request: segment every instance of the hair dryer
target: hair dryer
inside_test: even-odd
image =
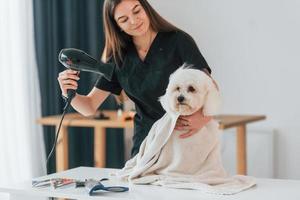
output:
[[[60,63],[61,63],[67,68],[78,71],[85,71],[94,73],[99,74],[103,76],[108,80],[111,80],[113,74],[114,66],[113,64],[99,62],[91,56],[83,51],[78,49],[72,48],[67,48],[61,50],[58,58]],[[69,102],[75,95],[75,90],[69,90],[67,92]]]
[[[67,48],[61,50],[58,57],[59,62],[61,63],[67,68],[77,71],[85,71],[94,73],[99,74],[103,76],[108,80],[111,80],[113,73],[114,69],[114,65],[112,64],[108,64],[101,62],[99,62],[91,56],[81,50],[73,48]],[[48,162],[55,149],[62,122],[67,111],[71,103],[72,98],[74,97],[76,93],[75,90],[72,90],[68,89],[67,93],[68,97],[61,119],[56,135],[54,143],[52,148],[47,158],[46,162],[48,165]]]

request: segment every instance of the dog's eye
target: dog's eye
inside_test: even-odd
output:
[[[175,90],[179,91],[180,89],[180,87],[176,87]]]
[[[188,87],[188,92],[195,92],[195,88],[191,86]]]

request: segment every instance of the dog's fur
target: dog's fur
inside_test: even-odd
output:
[[[220,103],[220,94],[212,80],[207,74],[200,70],[194,69],[190,65],[185,64],[174,72],[170,77],[169,83],[164,96],[160,97],[160,101],[164,109],[168,112],[173,112],[180,113],[180,115],[190,115],[202,108],[204,116],[216,115],[219,109]],[[185,99],[181,102],[178,101],[178,97],[184,98]]]

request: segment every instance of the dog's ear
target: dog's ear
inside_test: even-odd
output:
[[[161,104],[163,108],[166,112],[170,112],[169,104],[167,100],[167,94],[166,92],[163,96],[159,97],[159,101]]]
[[[206,96],[205,102],[203,108],[203,114],[206,116],[210,116],[218,114],[220,107],[221,103],[221,99],[219,91],[217,88],[217,87],[213,82],[211,78],[208,78],[207,85],[207,90],[208,92]]]

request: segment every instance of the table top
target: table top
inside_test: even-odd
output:
[[[220,128],[224,129],[229,128],[236,126],[237,126],[254,122],[266,119],[266,116],[262,115],[237,115],[227,114],[224,114],[220,115],[216,115],[214,118],[219,121],[220,125]]]
[[[300,200],[300,180],[265,179],[259,179],[258,177],[256,187],[250,189],[234,195],[216,195],[208,194],[195,190],[174,189],[157,186],[147,185],[132,185],[125,182],[114,180],[105,181],[105,186],[117,185],[129,187],[129,191],[122,193],[115,193],[103,192],[96,196],[88,196],[88,195],[84,188],[75,189],[74,187],[61,188],[57,189],[43,188],[31,188],[31,181],[28,181],[8,186],[0,186],[0,192],[10,193],[16,195],[41,196],[62,198],[81,199],[96,199],[119,200],[144,200],[162,199],[169,200],[167,199],[178,200],[186,199],[193,200],[206,199],[237,200],[254,200],[252,199],[261,200],[265,199],[280,200],[284,199],[295,200]],[[71,178],[82,179],[89,178],[100,179],[104,177],[108,177],[110,173],[114,172],[116,169],[85,167],[80,167],[61,172],[38,178],[42,180],[49,178]]]
[[[122,116],[118,117],[116,111],[106,111],[108,110],[102,112],[110,119],[95,119],[94,116],[89,117],[85,117],[78,113],[70,113],[66,114],[62,125],[68,126],[91,127],[100,126],[110,128],[133,128],[133,120],[123,120],[130,115],[132,119],[133,113],[131,112],[123,112]],[[221,129],[231,128],[232,127],[241,125],[257,121],[263,120],[267,117],[263,115],[241,115],[221,114],[223,115],[218,115],[213,118],[219,121]],[[52,115],[54,116],[49,116],[38,119],[37,122],[44,125],[57,125],[60,121],[61,115]]]
[[[108,110],[101,112],[106,116],[110,118],[108,119],[98,119],[93,116],[86,117],[78,113],[70,113],[66,114],[64,120],[62,124],[66,126],[92,127],[99,126],[113,128],[133,128],[133,120],[125,120],[125,118],[131,116],[131,113],[127,112],[123,112],[122,116],[118,117],[116,111],[109,111]],[[45,125],[58,125],[61,119],[61,115],[53,115],[51,116],[43,117],[37,120],[38,123]]]

